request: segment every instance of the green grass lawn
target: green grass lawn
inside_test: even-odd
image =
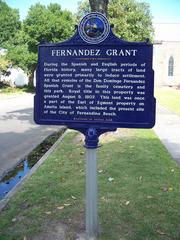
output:
[[[2,86],[0,84],[0,97],[2,97],[8,95],[16,94],[29,93],[34,93],[35,89],[32,87],[25,86],[23,87],[11,87],[6,85]]]
[[[174,89],[175,88],[170,88],[166,87],[168,88],[156,88],[155,92],[155,96],[160,104],[167,108],[171,111],[177,114],[178,115],[180,115],[180,90]]]
[[[99,195],[99,217],[101,233],[97,240],[180,240],[180,171],[179,167],[171,157],[155,135],[152,130],[138,130],[122,129],[116,134],[111,134],[101,138],[102,147],[98,149],[98,173]],[[70,131],[59,146],[37,171],[23,186],[15,195],[4,210],[0,213],[0,239],[5,240],[14,240],[33,239],[34,236],[40,236],[44,232],[51,232],[57,224],[62,223],[66,228],[66,239],[75,239],[76,234],[84,231],[85,225],[85,202],[84,198],[85,186],[85,174],[84,170],[85,160],[83,142],[76,131]]]

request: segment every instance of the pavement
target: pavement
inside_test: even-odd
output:
[[[154,128],[153,128],[155,132],[168,151],[175,160],[180,164],[180,116],[178,116],[170,111],[164,107],[158,104],[157,104],[156,124]]]
[[[44,126],[36,125],[33,120],[33,110],[34,94],[23,94],[21,95],[11,96],[4,97],[0,99],[0,176],[1,176],[10,169],[11,169],[21,160],[26,156],[38,145],[48,136],[54,132],[60,129],[62,127],[54,126]]]

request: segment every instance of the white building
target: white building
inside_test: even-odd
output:
[[[3,81],[8,83],[9,85],[10,83],[10,86],[22,87],[26,85],[28,85],[28,77],[26,73],[20,68],[12,68],[8,69],[8,70],[10,74],[7,76],[3,76],[2,74],[1,80],[3,80]]]
[[[8,83],[9,85],[15,87],[13,86],[21,87],[28,84],[28,77],[26,73],[20,68],[18,67],[14,68],[10,68],[7,70],[9,73],[9,75],[7,76],[1,74],[1,71],[0,74],[0,81],[2,81]],[[2,48],[0,48],[0,57],[3,56],[5,56],[7,54],[7,50]]]
[[[7,51],[7,50],[0,47],[0,56],[2,56],[6,55]]]
[[[176,86],[180,84],[180,23],[156,23],[158,24],[154,24],[155,32],[154,50],[153,63],[153,67],[155,74],[155,85],[159,85]]]

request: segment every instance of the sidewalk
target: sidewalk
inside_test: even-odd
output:
[[[178,116],[167,109],[157,104],[156,119],[156,124],[154,128],[153,128],[155,132],[169,152],[174,159],[180,164],[180,116]]]

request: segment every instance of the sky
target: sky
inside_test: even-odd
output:
[[[146,2],[150,4],[150,8],[154,23],[180,23],[180,0],[144,0],[144,2]],[[33,5],[38,2],[42,3],[43,5],[47,5],[51,3],[59,3],[64,11],[64,9],[65,9],[69,10],[74,13],[76,12],[79,0],[4,0],[10,7],[19,9],[21,20],[22,20],[26,17],[28,10],[31,5]],[[141,2],[143,0],[136,0]]]

